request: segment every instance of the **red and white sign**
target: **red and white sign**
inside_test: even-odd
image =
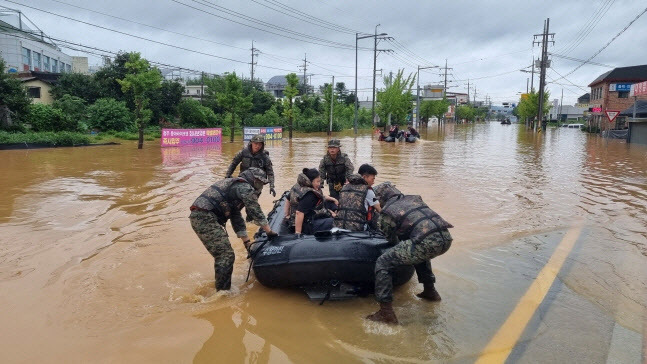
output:
[[[605,112],[610,122],[613,122],[620,112],[621,111],[613,110],[606,110]]]
[[[637,83],[632,85],[631,88],[630,96],[638,96],[647,95],[647,80],[643,82]]]

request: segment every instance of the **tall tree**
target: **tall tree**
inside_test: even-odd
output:
[[[412,72],[407,78],[404,78],[404,70],[399,70],[396,76],[392,79],[389,77],[384,77],[384,81],[385,89],[377,94],[377,99],[379,103],[378,112],[382,118],[386,120],[390,114],[397,121],[403,121],[412,108],[412,97],[411,90],[415,82],[415,77]]]
[[[151,91],[160,88],[162,77],[158,69],[152,68],[147,60],[142,58],[139,53],[131,53],[129,60],[125,65],[127,72],[124,78],[116,81],[121,85],[123,92],[132,92],[134,105],[134,112],[139,134],[138,150],[143,148],[144,126],[151,119],[152,111],[148,108],[150,101],[149,95]]]
[[[537,114],[539,102],[539,93],[533,90],[528,95],[528,97],[523,98],[519,103],[517,107],[517,112],[520,118],[529,118],[531,121]],[[550,95],[547,90],[545,93],[543,111],[542,115],[548,114],[550,107]]]
[[[225,82],[225,86],[224,91],[216,94],[218,105],[231,115],[230,142],[234,142],[234,135],[236,119],[252,108],[252,95],[245,96],[243,93],[241,80],[237,77],[235,73],[231,73],[226,76],[224,80]]]
[[[52,87],[50,93],[55,100],[61,99],[64,95],[68,95],[78,97],[84,100],[89,104],[93,103],[98,99],[101,92],[98,84],[95,80],[93,76],[76,73],[64,73]]]
[[[20,81],[12,77],[8,74],[4,72],[6,68],[4,59],[0,58],[0,127],[6,129],[10,129],[14,127],[14,121],[12,120],[12,116],[20,120],[23,116],[27,114],[31,100],[27,95]]]
[[[284,93],[285,98],[284,101],[284,108],[283,115],[288,119],[289,131],[289,139],[292,139],[294,112],[294,98],[298,93],[298,88],[299,80],[295,73],[291,73],[286,76],[287,84]]]

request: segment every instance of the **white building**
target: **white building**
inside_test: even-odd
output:
[[[7,69],[3,71],[12,73],[30,71],[34,71],[58,73],[72,72],[73,58],[62,52],[60,48],[22,13],[18,10],[6,9],[0,9],[0,56],[5,60]]]
[[[208,86],[196,85],[185,85],[185,90],[183,96],[185,98],[190,98],[198,100],[202,99],[204,97],[204,93],[206,93],[207,87]]]

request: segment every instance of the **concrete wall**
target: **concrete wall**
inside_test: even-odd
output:
[[[35,103],[51,105],[54,101],[50,93],[51,85],[47,83],[40,80],[32,80],[23,82],[23,86],[26,89],[33,87],[39,87],[41,92],[40,98],[33,98],[31,102]]]

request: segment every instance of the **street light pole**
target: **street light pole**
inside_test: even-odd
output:
[[[419,87],[420,70],[421,70],[433,68],[438,68],[438,66],[432,66],[422,67],[418,65],[417,68],[417,92],[416,113],[416,123],[415,127],[419,128],[420,122],[420,85]]]
[[[354,134],[357,135],[358,131],[358,125],[357,127],[358,117],[358,63],[358,47],[359,33],[356,33],[356,39],[355,46],[356,44],[355,71],[355,99],[354,122]]]
[[[354,133],[357,134],[357,130],[358,108],[359,108],[358,101],[358,44],[358,40],[367,38],[374,37],[375,41],[374,54],[373,83],[373,102],[372,106],[373,120],[375,116],[374,106],[375,86],[376,63],[376,59],[377,49],[376,50],[377,40],[378,36],[382,37],[388,35],[385,33],[377,34],[377,27],[381,25],[379,23],[375,29],[375,34],[373,35],[359,36],[359,33],[356,33],[356,48],[355,71],[355,105],[354,128]]]

